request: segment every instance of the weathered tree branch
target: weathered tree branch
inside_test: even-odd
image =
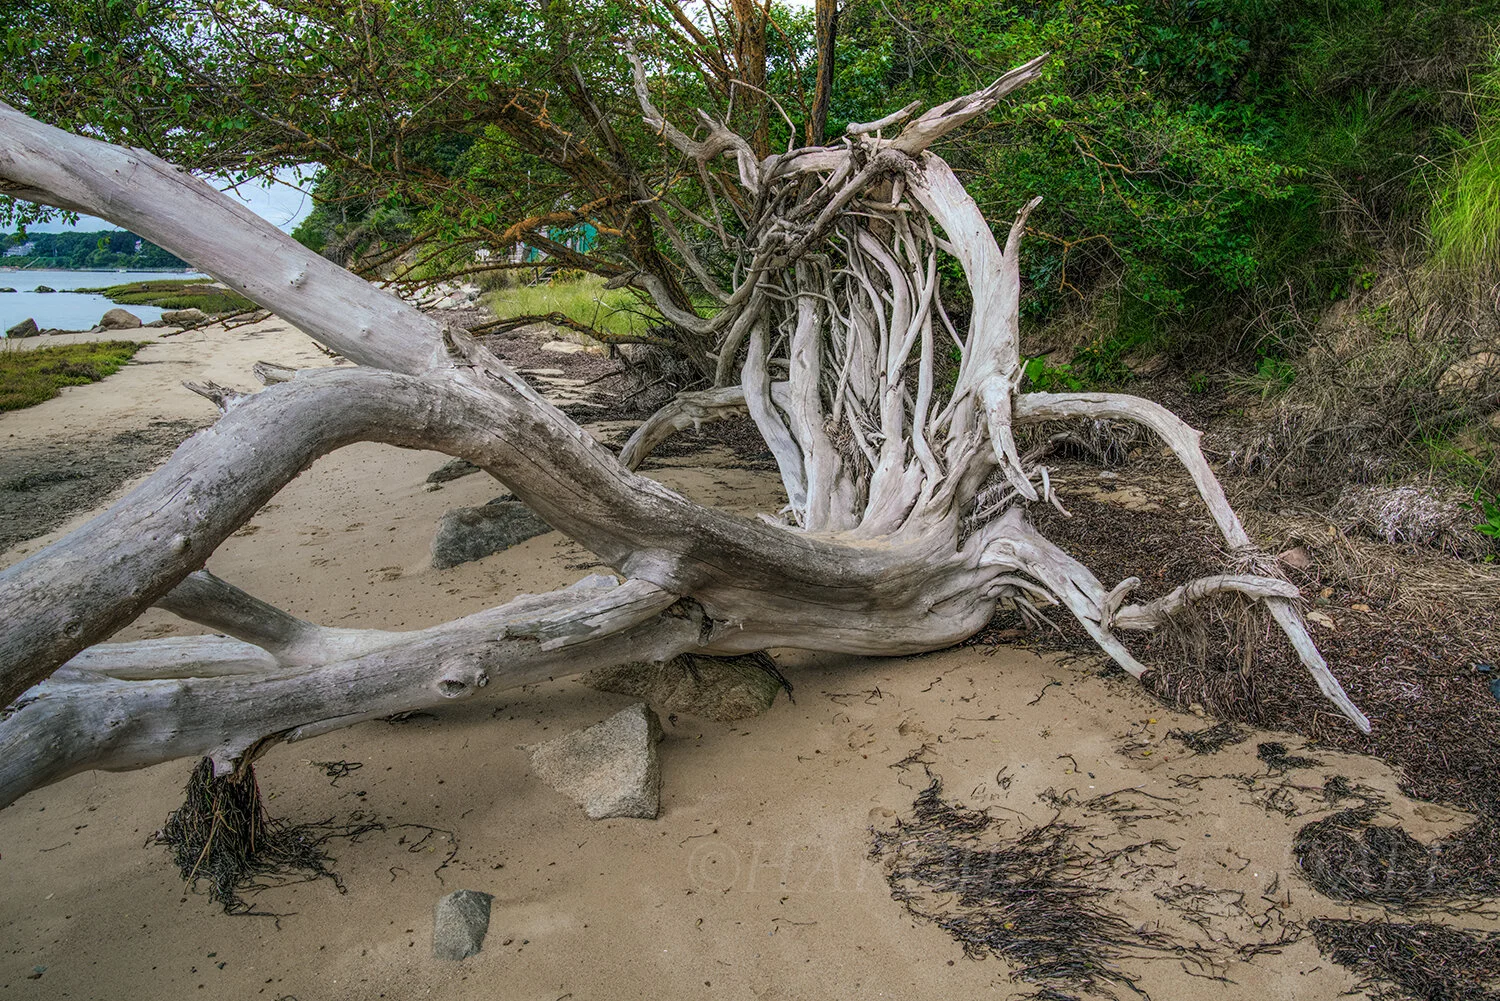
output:
[[[31,789],[90,768],[129,770],[180,757],[211,756],[222,774],[250,750],[275,740],[298,740],[369,719],[468,699],[487,685],[516,686],[632,660],[663,660],[699,646],[703,615],[691,606],[670,612],[678,599],[649,584],[593,576],[563,591],[521,599],[429,629],[404,633],[309,629],[336,634],[302,644],[327,649],[330,660],[244,672],[223,669],[230,641],[211,645],[196,637],[97,647],[30,691],[0,723],[0,807]],[[159,677],[144,677],[140,662],[150,656],[170,665]],[[358,632],[369,649],[360,654],[348,634]],[[183,663],[193,656],[204,657],[201,666]]]
[[[221,422],[186,442],[161,470],[91,523],[0,574],[0,698],[21,700],[0,726],[0,799],[84,767],[132,767],[178,755],[209,753],[223,766],[278,737],[296,738],[377,715],[464,698],[489,680],[521,681],[617,660],[663,658],[690,649],[730,655],[777,646],[871,654],[905,654],[948,646],[977,632],[1000,601],[1067,606],[1105,651],[1137,677],[1145,672],[1113,631],[1154,627],[1185,604],[1227,590],[1265,602],[1328,698],[1362,729],[1370,724],[1339,687],[1302,623],[1291,586],[1265,574],[1235,572],[1188,583],[1156,601],[1126,606],[1134,578],[1109,587],[1038,532],[1025,515],[1028,504],[1057,501],[1047,469],[1018,451],[1012,428],[1037,421],[1113,418],[1150,426],[1182,461],[1245,570],[1259,558],[1201,452],[1195,433],[1163,407],[1123,395],[1022,393],[1018,325],[1020,236],[1034,199],[1018,213],[1002,246],[952,171],[927,147],[1041,73],[1037,58],[976,93],[912,117],[913,107],[851,129],[842,143],[757,158],[750,142],[705,116],[703,141],[673,127],[653,104],[638,60],[636,88],[647,121],[696,166],[712,207],[696,222],[734,256],[733,285],[704,319],[655,264],[628,279],[651,294],[666,318],[717,350],[714,390],[680,396],[638,430],[617,459],[473,339],[325,262],[216,192],[155,157],[59,132],[0,105],[0,189],[111,218],[207,270],[365,368],[297,372],[258,365],[270,388],[248,397],[204,387],[226,410]],[[628,581],[618,588],[597,580],[412,633],[330,629],[299,620],[199,570],[216,547],[317,456],[358,440],[443,451],[481,465],[549,523],[590,549]],[[632,469],[670,433],[744,410],[774,454],[787,495],[786,518],[747,519],[696,505]],[[95,646],[154,603],[229,636]],[[958,332],[943,306],[938,258],[959,259],[974,302],[967,331]],[[953,389],[938,385],[938,347],[951,341],[962,353]],[[620,171],[589,150],[573,150],[608,188]],[[669,213],[655,204],[640,219],[661,218],[673,244],[689,246]],[[709,162],[731,156],[741,190]],[[594,127],[608,146],[614,133],[594,108]],[[18,748],[46,748],[28,765]]]

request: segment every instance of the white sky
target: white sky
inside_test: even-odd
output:
[[[311,176],[307,178],[301,187],[297,187],[298,173],[292,169],[283,169],[276,172],[277,183],[266,185],[260,182],[246,183],[226,193],[247,205],[259,215],[288,232],[298,224],[312,209],[312,199],[307,192],[311,187]],[[28,231],[52,233],[70,231],[89,232],[120,229],[118,225],[90,216],[84,216],[75,224],[67,224],[57,221],[27,226]],[[228,183],[224,178],[211,181],[217,187],[224,189]]]

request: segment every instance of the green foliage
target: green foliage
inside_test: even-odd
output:
[[[1473,527],[1476,531],[1493,539],[1500,540],[1500,496],[1492,495],[1486,499],[1481,488],[1476,488],[1473,495],[1473,503],[1463,505],[1484,519]]]
[[[1475,77],[1470,95],[1476,123],[1471,135],[1457,137],[1458,148],[1434,200],[1429,218],[1434,258],[1443,264],[1467,271],[1490,270],[1500,265],[1500,50],[1491,57],[1491,68]]]
[[[258,308],[255,303],[235,292],[209,284],[207,279],[149,281],[80,290],[100,293],[120,305],[148,305],[170,310],[175,309],[197,308],[209,315],[252,311]]]
[[[1264,355],[1260,360],[1257,369],[1256,376],[1263,386],[1262,395],[1267,396],[1289,389],[1295,381],[1297,373],[1294,365],[1284,359]]]
[[[109,341],[44,347],[32,349],[9,345],[0,350],[0,411],[17,410],[43,402],[56,396],[61,387],[83,385],[104,379],[118,370],[144,345],[138,342]]]
[[[1452,94],[1463,91],[1467,72],[1484,57],[1489,28],[1500,20],[1500,3],[1435,0],[1420,5],[1372,0],[1212,0],[1175,4],[1133,4],[1104,0],[1056,0],[989,6],[958,0],[890,0],[857,8],[846,21],[834,116],[852,120],[915,98],[927,104],[978,85],[1040,50],[1054,53],[1043,80],[996,114],[995,127],[968,130],[945,149],[997,227],[1035,193],[1047,199],[1033,216],[1023,264],[1028,293],[1023,308],[1030,321],[1045,321],[1083,306],[1155,314],[1139,326],[1196,351],[1294,341],[1321,304],[1344,295],[1378,250],[1408,239],[1422,221],[1438,167],[1471,124],[1472,112]],[[1472,200],[1500,214],[1500,198]]]
[[[182,270],[188,266],[180,259],[132,233],[120,230],[91,232],[27,233],[23,230],[12,235],[0,237],[0,249],[28,247],[27,253],[2,259],[8,265],[66,270],[104,270],[124,268],[135,270]]]
[[[1069,363],[1056,366],[1049,365],[1044,357],[1036,357],[1025,360],[1023,367],[1023,390],[1048,392],[1077,391],[1085,388],[1084,382],[1073,370]]]
[[[485,297],[485,304],[502,320],[523,316],[560,313],[576,322],[619,337],[644,337],[663,322],[655,311],[643,305],[638,296],[629,290],[606,290],[602,278],[577,273],[573,279],[557,276],[549,281],[493,291]]]
[[[1500,169],[1490,155],[1500,124],[1490,72],[1500,0],[1207,0],[1152,5],[1111,0],[1023,0],[1005,5],[958,0],[889,0],[844,6],[829,134],[914,101],[930,106],[967,92],[1042,51],[1053,53],[1043,78],[941,147],[999,230],[1033,194],[1047,199],[1032,217],[1022,263],[1026,332],[1048,323],[1081,331],[1063,377],[1087,386],[1127,381],[1126,357],[1146,349],[1172,353],[1185,369],[1212,367],[1230,354],[1269,391],[1284,389],[1321,309],[1371,284],[1376,262],[1431,224],[1436,246],[1466,261],[1493,253],[1500,229]],[[810,13],[772,7],[764,83],[791,117],[790,126],[749,88],[729,89],[709,67],[728,50],[691,40],[665,7],[647,0],[558,0],[536,5],[500,0],[305,0],[289,4],[242,0],[36,0],[6,9],[0,97],[60,127],[142,146],[192,168],[254,178],[285,164],[318,165],[317,208],[294,235],[330,259],[367,271],[427,280],[465,272],[506,275],[503,254],[519,240],[551,255],[555,265],[609,275],[638,270],[664,278],[683,308],[700,301],[700,277],[683,267],[674,236],[696,248],[712,281],[732,281],[730,258],[700,222],[711,194],[640,119],[624,51],[629,42],[650,64],[652,99],[684,127],[700,107],[752,133],[761,124],[770,151],[801,140],[815,64]],[[598,243],[582,250],[552,239],[581,221],[598,227]],[[944,260],[945,297],[960,320],[967,305],[951,260]]]

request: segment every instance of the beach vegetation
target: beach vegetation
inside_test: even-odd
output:
[[[0,411],[18,410],[44,402],[57,396],[61,387],[85,385],[102,380],[115,373],[129,361],[144,344],[122,340],[30,348],[11,345],[0,346]]]
[[[191,279],[168,279],[137,282],[79,290],[101,294],[120,305],[148,305],[170,310],[197,308],[210,315],[247,312],[258,308],[255,303],[236,292],[212,283],[209,278]]]

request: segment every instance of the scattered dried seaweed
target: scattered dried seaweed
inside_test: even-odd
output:
[[[1135,989],[1135,977],[1118,967],[1118,960],[1147,952],[1181,952],[1163,934],[1135,927],[1102,905],[1109,892],[1099,877],[1148,846],[1140,844],[1109,852],[1090,843],[1081,828],[1056,820],[1006,836],[997,829],[1005,824],[983,811],[966,809],[943,800],[941,780],[934,778],[914,802],[914,814],[890,831],[874,831],[870,856],[884,865],[893,897],[912,915],[937,924],[958,941],[969,958],[998,957],[1014,967],[1013,978],[1040,987],[1032,997],[1057,1001],[1076,998],[1078,991],[1114,999],[1113,985]]]
[[[1322,764],[1321,760],[1307,756],[1289,755],[1286,745],[1278,742],[1262,742],[1257,745],[1257,758],[1266,763],[1272,774],[1282,774],[1290,770],[1318,767]]]
[[[323,769],[325,775],[332,780],[329,785],[336,787],[339,780],[364,767],[362,762],[354,761],[340,760],[338,761],[324,761],[310,762],[313,766]]]
[[[1315,890],[1334,900],[1378,904],[1397,909],[1443,905],[1451,910],[1465,903],[1471,907],[1500,893],[1500,822],[1488,817],[1427,845],[1398,826],[1372,823],[1381,805],[1367,799],[1364,805],[1344,810],[1301,827],[1293,842],[1294,854],[1305,878]]]
[[[1450,802],[1477,813],[1500,814],[1500,707],[1480,666],[1500,662],[1500,633],[1493,628],[1493,610],[1500,602],[1500,568],[1333,534],[1326,520],[1299,522],[1281,518],[1275,529],[1299,526],[1295,539],[1312,552],[1314,567],[1291,575],[1304,593],[1325,603],[1338,628],[1317,630],[1317,644],[1352,697],[1374,720],[1374,732],[1362,736],[1326,707],[1323,698],[1286,643],[1262,623],[1244,616],[1240,601],[1205,600],[1194,609],[1205,627],[1201,649],[1184,643],[1182,628],[1119,637],[1150,670],[1143,680],[1149,690],[1174,707],[1206,712],[1220,720],[1297,733],[1322,747],[1374,756],[1402,770],[1402,790],[1415,798]],[[1107,584],[1134,575],[1144,582],[1136,600],[1156,597],[1167,582],[1224,572],[1224,555],[1211,543],[1215,530],[1196,514],[1196,503],[1181,510],[1135,511],[1064,492],[1072,520],[1041,510],[1037,526],[1074,556],[1087,562]],[[1036,648],[1074,652],[1094,651],[1092,639],[1067,616],[1053,616],[1060,630],[1026,631],[1018,615],[1004,610],[971,643],[1021,642]],[[1157,468],[1143,473],[1156,493],[1196,496],[1191,484]],[[1055,471],[1055,483],[1067,477],[1066,469]]]
[[[1212,887],[1190,882],[1182,882],[1153,891],[1154,897],[1186,922],[1199,928],[1205,940],[1227,948],[1236,959],[1246,961],[1263,954],[1275,955],[1304,936],[1305,930],[1301,924],[1286,917],[1285,908],[1291,900],[1277,898],[1280,882],[1278,875],[1264,891],[1254,907],[1249,896],[1242,891]],[[1234,942],[1226,929],[1226,925],[1237,926],[1252,937],[1253,941]]]
[[[1242,742],[1250,736],[1249,732],[1232,723],[1224,722],[1197,731],[1169,730],[1168,736],[1177,740],[1196,754],[1211,754],[1231,745]]]
[[[1380,920],[1315,919],[1308,924],[1320,951],[1336,963],[1361,976],[1360,987],[1375,1001],[1498,1001],[1500,992],[1493,989],[1500,980],[1500,933],[1471,932],[1431,923],[1403,923]]]
[[[413,841],[404,833],[398,841],[410,853],[432,853],[436,847],[428,844],[435,836],[445,836],[451,846],[433,870],[441,883],[441,872],[454,860],[460,848],[453,832],[423,824],[407,822],[388,824],[354,812],[347,823],[322,822],[294,825],[267,816],[253,768],[247,765],[224,776],[215,776],[212,759],[201,759],[185,788],[185,802],[147,842],[169,846],[180,872],[195,892],[200,881],[208,883],[208,895],[229,914],[276,917],[285,916],[253,909],[243,897],[269,888],[328,878],[342,894],[346,890],[339,876],[331,867],[326,845],[335,838],[357,839],[374,832],[410,830],[423,832]],[[319,763],[331,775],[348,765],[348,772],[362,766],[358,762]]]

